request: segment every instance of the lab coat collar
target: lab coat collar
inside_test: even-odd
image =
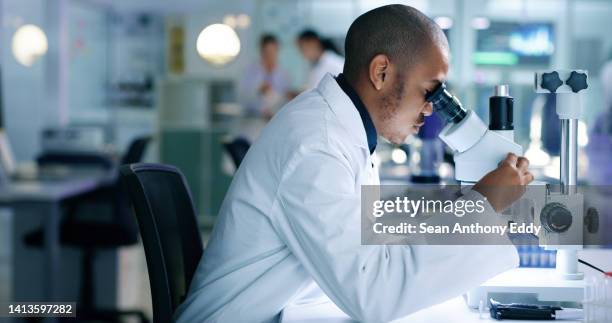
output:
[[[368,142],[365,128],[359,113],[350,99],[347,95],[341,88],[333,76],[328,73],[322,78],[317,87],[318,90],[329,105],[331,109],[348,133],[351,138],[350,139],[357,145],[369,151]]]
[[[365,105],[357,93],[349,83],[341,72],[336,78],[337,82],[341,88],[348,96],[352,102],[355,106],[359,113],[366,132],[366,136],[368,143],[368,147],[371,155],[373,153],[377,145],[377,132],[369,113]]]

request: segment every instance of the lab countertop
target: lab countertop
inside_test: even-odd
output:
[[[12,181],[4,185],[0,185],[0,203],[15,202],[54,201],[83,192],[91,190],[102,185],[112,183],[116,178],[116,171],[95,171],[87,170],[85,171],[73,171],[65,176],[60,178],[44,180],[33,179],[31,180],[20,180]]]
[[[452,323],[493,322],[498,322],[490,318],[488,311],[484,312],[481,319],[480,313],[476,310],[468,308],[463,297],[458,297],[440,304],[424,309],[407,317],[394,321],[397,323],[437,323],[441,322]],[[283,309],[281,323],[351,323],[355,321],[350,318],[328,299],[323,299],[324,301],[318,303],[308,304],[291,305]],[[579,258],[596,265],[608,271],[612,270],[612,249],[587,248],[579,251]],[[585,279],[599,275],[599,273],[580,264],[580,270],[585,273]],[[534,323],[543,321],[527,321],[505,320],[502,322],[509,322]],[[573,323],[583,322],[580,320],[558,320],[562,322]]]
[[[422,310],[404,318],[394,321],[397,323],[440,323],[438,322],[453,323],[488,322],[498,322],[491,318],[487,310],[481,314],[476,310],[468,308],[465,303],[463,297],[458,297],[445,302]],[[350,323],[357,322],[350,318],[330,301],[311,304],[292,305],[287,307],[283,310],[281,321],[283,323]],[[543,321],[527,321],[503,320],[507,322],[535,323]],[[582,321],[568,320],[561,320],[562,322],[573,323],[577,323]]]

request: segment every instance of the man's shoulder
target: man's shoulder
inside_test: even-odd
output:
[[[321,141],[328,135],[327,130],[331,110],[329,105],[319,91],[312,89],[301,94],[282,108],[269,125],[274,132],[284,135],[284,139],[291,141],[295,144],[303,143],[311,141]]]
[[[329,107],[329,105],[321,93],[317,88],[315,88],[303,92],[296,97],[285,105],[281,111],[287,111],[292,112],[299,111],[310,112],[314,112],[317,110],[327,110]]]
[[[340,121],[334,113],[329,104],[321,93],[316,88],[305,92],[301,94],[282,108],[271,121],[262,134],[261,140],[266,142],[267,147],[271,142],[275,144],[277,149],[282,147],[282,150],[295,152],[298,150],[306,151],[313,150],[322,150],[332,153],[338,150],[338,146],[348,139],[348,135],[344,131]]]

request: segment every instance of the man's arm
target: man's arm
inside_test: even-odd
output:
[[[297,259],[334,303],[356,320],[371,322],[389,321],[457,296],[497,274],[518,265],[517,253],[513,246],[362,246],[360,238],[361,221],[360,202],[360,193],[353,173],[347,160],[342,157],[323,151],[308,151],[287,165],[287,172],[280,183],[277,208],[280,212],[272,221],[277,231]]]

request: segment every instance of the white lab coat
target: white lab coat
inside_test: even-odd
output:
[[[177,311],[177,322],[276,322],[284,306],[294,302],[301,302],[321,290],[343,311],[357,320],[368,322],[382,322],[397,318],[459,295],[496,274],[518,265],[518,256],[514,246],[410,246],[360,245],[360,185],[378,183],[378,176],[369,153],[365,130],[357,110],[332,77],[328,74],[316,89],[304,93],[284,107],[271,121],[251,148],[237,172],[223,203],[217,222],[196,273],[186,300]]]
[[[327,73],[336,76],[343,71],[344,63],[344,58],[332,51],[326,49],[323,53],[317,62],[311,66],[306,81],[305,88],[309,90],[315,88]]]

